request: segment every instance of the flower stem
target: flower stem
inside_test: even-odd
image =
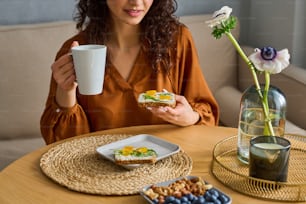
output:
[[[262,94],[260,85],[258,80],[257,77],[255,68],[253,64],[245,54],[243,50],[241,48],[236,40],[230,32],[226,32],[225,34],[227,35],[229,39],[232,43],[242,58],[246,63],[248,65],[253,77],[253,79],[255,83],[256,89],[262,101],[263,98],[263,96]]]
[[[225,33],[240,55],[244,61],[245,61],[249,68],[253,77],[257,92],[262,102],[263,111],[265,116],[265,122],[264,135],[268,135],[275,136],[269,113],[268,98],[268,94],[270,83],[270,78],[269,73],[265,72],[266,82],[264,90],[264,96],[262,93],[260,85],[257,77],[256,70],[253,64],[246,55],[234,37],[230,32],[225,32]]]
[[[263,100],[263,106],[265,106],[264,111],[265,111],[264,116],[265,114],[265,120],[264,135],[268,135],[275,136],[274,130],[272,125],[270,116],[269,112],[268,95],[270,84],[270,73],[266,71],[265,72],[265,81],[266,81],[264,89]]]

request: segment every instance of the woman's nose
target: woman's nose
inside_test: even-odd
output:
[[[141,2],[143,2],[143,0],[129,0],[129,3],[135,6],[141,5]]]

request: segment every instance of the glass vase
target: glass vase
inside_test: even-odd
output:
[[[238,158],[242,163],[248,164],[249,160],[249,154],[250,140],[255,137],[264,135],[265,119],[261,100],[254,84],[244,91],[241,100],[240,105],[240,109],[238,129],[238,148],[237,150]],[[274,86],[270,86],[268,93],[268,98],[269,114],[275,135],[276,136],[283,136],[285,131],[286,111],[286,99],[284,95],[281,90]],[[262,91],[265,85],[261,85]]]

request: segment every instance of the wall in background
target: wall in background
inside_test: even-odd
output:
[[[34,23],[54,21],[61,20],[71,20],[75,5],[76,0],[0,0],[0,25],[21,24]]]
[[[293,63],[294,63],[301,67],[305,67],[306,69],[306,38],[305,40],[306,32],[306,12],[305,14],[306,6],[306,1],[304,0],[297,0],[296,2],[294,18],[295,18],[294,25],[294,30],[292,35],[293,43],[292,48],[293,52],[292,55],[292,59]]]
[[[176,13],[179,16],[183,15],[202,14],[211,14],[215,11],[220,9],[222,6],[226,5],[234,9],[232,14],[238,17],[240,21],[241,25],[241,32],[240,39],[241,43],[246,43],[247,41],[247,35],[246,35],[248,27],[248,18],[250,5],[250,1],[248,0],[177,0],[178,4],[178,9]]]
[[[241,10],[241,5],[243,1],[244,0],[177,0],[178,4],[178,9],[177,14],[180,15],[200,14],[203,13],[207,14],[208,13],[212,13],[217,10],[219,10],[222,6],[227,5],[233,8],[234,10],[234,14],[239,16]]]
[[[288,48],[292,56],[292,62],[297,65],[306,69],[306,44],[305,40],[306,32],[306,4],[305,0],[216,0],[177,0],[178,6],[177,15],[210,14],[219,9],[225,4],[233,8],[233,14],[237,16],[241,23],[241,36],[240,40],[241,44],[247,44],[256,47],[260,47],[270,45],[278,49],[284,48]],[[0,0],[0,25],[21,24],[45,22],[61,20],[72,20],[75,6],[77,0]]]
[[[288,48],[291,55],[291,61],[292,63],[301,67],[306,68],[306,43],[305,39],[306,33],[306,16],[305,12],[306,8],[306,4],[305,0],[260,0],[252,1],[250,0],[250,11],[249,15],[248,28],[245,32],[248,44],[257,47],[261,47],[269,45],[274,47],[279,50],[279,49]]]

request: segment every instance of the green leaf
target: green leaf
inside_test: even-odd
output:
[[[226,27],[228,31],[229,33],[230,31],[231,30],[235,28],[237,23],[237,19],[235,17],[231,16],[230,15],[229,19],[226,20],[226,24],[227,26]]]
[[[223,30],[218,28],[219,27],[214,27],[212,34],[216,39],[220,39],[224,33],[224,31]]]
[[[220,39],[221,38],[223,34],[231,32],[231,30],[235,28],[237,21],[235,17],[231,16],[226,20],[224,21],[219,25],[214,27],[212,33],[212,34],[216,39]]]

